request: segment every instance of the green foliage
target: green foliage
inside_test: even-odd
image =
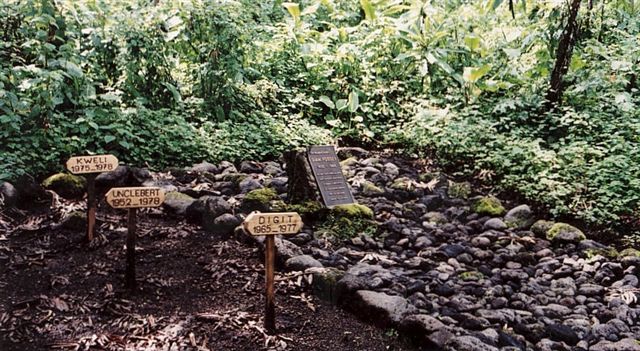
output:
[[[260,189],[256,189],[251,191],[247,193],[244,199],[246,201],[252,201],[257,202],[263,204],[268,204],[270,201],[278,199],[278,196],[274,189],[268,188],[262,188]]]
[[[580,8],[581,31],[566,75],[563,105],[545,108],[545,96],[566,9],[565,2],[515,1],[512,9],[503,1],[302,0],[298,2],[181,0],[177,2],[58,0],[9,0],[0,5],[0,143],[0,179],[13,178],[25,172],[43,174],[62,167],[64,160],[74,154],[112,152],[125,163],[158,167],[187,165],[193,162],[271,158],[292,147],[329,143],[336,137],[353,144],[387,143],[421,154],[435,155],[444,167],[492,181],[502,190],[513,190],[549,208],[554,215],[572,215],[603,226],[640,213],[640,119],[638,77],[640,73],[640,10],[629,1],[594,2],[594,9]]]

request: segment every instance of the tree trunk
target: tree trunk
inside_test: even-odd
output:
[[[546,95],[546,107],[549,111],[561,102],[564,88],[563,85],[563,76],[567,73],[572,54],[572,51],[576,41],[578,25],[577,24],[577,17],[581,2],[581,0],[572,0],[569,10],[568,21],[562,33],[556,53],[556,61],[551,76],[549,89]]]
[[[308,159],[306,149],[298,149],[289,151],[284,153],[284,157],[286,165],[286,170],[288,178],[288,199],[289,203],[296,204],[302,203],[308,201],[316,201],[321,202],[318,188],[310,165]]]

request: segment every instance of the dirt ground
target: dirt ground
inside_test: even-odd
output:
[[[258,249],[236,241],[217,239],[196,227],[171,217],[156,209],[140,210],[136,254],[136,273],[138,288],[133,293],[124,289],[126,213],[103,208],[99,210],[98,236],[91,245],[85,242],[83,229],[55,228],[52,214],[39,215],[25,214],[20,220],[11,222],[13,229],[0,235],[0,351],[35,350],[347,350],[413,350],[417,348],[398,337],[397,331],[378,329],[338,308],[320,301],[311,295],[306,275],[276,273],[277,336],[267,336],[262,328],[264,281],[262,255]],[[78,205],[66,204],[66,211]]]

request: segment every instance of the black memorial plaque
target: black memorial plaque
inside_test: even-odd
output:
[[[332,207],[337,205],[355,203],[354,199],[349,187],[343,175],[339,161],[333,146],[312,146],[308,148],[308,158],[325,206]]]

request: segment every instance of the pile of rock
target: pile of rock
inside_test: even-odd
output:
[[[326,213],[314,216],[320,210],[317,204],[286,206],[287,177],[282,165],[276,162],[243,162],[237,167],[227,161],[217,165],[202,163],[187,169],[173,169],[169,173],[135,177],[140,183],[162,187],[167,191],[166,210],[202,225],[205,230],[224,237],[234,236],[243,241],[260,241],[263,237],[250,237],[239,226],[245,214],[253,210],[293,209],[312,219],[300,234],[286,239],[277,238],[278,257],[286,269],[314,274],[313,287],[316,294],[382,325],[405,332],[427,347],[450,350],[640,350],[640,307],[637,301],[639,296],[640,252],[632,249],[619,252],[589,239],[577,228],[569,224],[538,220],[528,205],[507,206],[495,197],[476,194],[468,183],[454,183],[438,172],[419,173],[400,159],[389,161],[360,149],[346,149],[339,152],[343,169],[359,203],[374,211],[375,233],[355,235],[344,241],[336,240],[322,228]],[[123,182],[131,176],[131,169],[109,181]]]

